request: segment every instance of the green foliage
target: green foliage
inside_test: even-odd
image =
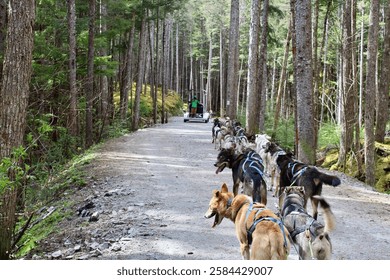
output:
[[[332,123],[328,122],[323,124],[322,125],[319,131],[318,144],[318,148],[320,149],[324,148],[329,145],[335,145],[335,146],[339,145],[340,137],[340,128],[336,125]]]
[[[23,147],[19,147],[14,149],[10,157],[5,157],[1,159],[0,164],[0,196],[6,188],[12,188],[21,186],[27,181],[28,177],[28,173],[30,169],[30,165],[23,163],[23,161],[27,155],[26,151]]]
[[[276,134],[276,139],[273,139],[273,140],[286,149],[290,150],[294,150],[295,140],[295,129],[294,124],[295,122],[293,118],[289,118],[291,119],[280,119],[280,120],[275,136]],[[273,118],[266,118],[266,132],[268,135],[272,135],[273,129]]]
[[[68,207],[64,206],[60,206],[50,215],[45,219],[40,222],[27,231],[22,237],[18,244],[20,248],[17,252],[15,256],[16,258],[24,256],[37,246],[41,240],[48,236],[50,233],[55,232],[57,226],[60,221],[65,218],[72,215],[73,213]],[[17,230],[19,230],[22,225],[27,221],[24,219],[18,224]]]

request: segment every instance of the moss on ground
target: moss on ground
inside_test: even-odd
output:
[[[376,179],[375,190],[385,193],[390,193],[390,140],[387,140],[384,144],[376,142],[375,147],[376,151],[375,156],[375,175]],[[338,149],[331,149],[327,154],[321,166],[328,169],[332,170],[336,170],[345,173],[350,176],[354,177],[360,180],[364,181],[364,174],[359,174],[358,170],[357,165],[356,155],[350,154],[347,159],[345,166],[338,166],[338,156],[339,154]],[[365,170],[364,161],[363,159],[363,171]]]

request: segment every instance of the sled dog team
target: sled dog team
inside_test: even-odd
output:
[[[231,120],[227,117],[225,121],[215,118],[212,130],[212,141],[219,152],[215,165],[217,174],[227,168],[231,169],[233,178],[232,191],[229,191],[227,183],[223,183],[220,190],[214,190],[205,217],[210,218],[214,217],[213,228],[221,223],[224,218],[230,219],[235,225],[236,235],[240,243],[240,251],[243,258],[248,259],[282,260],[287,258],[293,247],[300,259],[311,259],[326,260],[331,259],[332,246],[329,234],[335,227],[335,218],[328,203],[321,195],[323,184],[338,186],[341,182],[339,178],[321,172],[316,168],[295,160],[292,154],[285,151],[275,143],[265,134],[258,134],[253,137],[246,134],[240,123]],[[278,197],[278,214],[267,208],[267,191],[271,191],[276,188],[272,195]],[[317,220],[319,204],[323,210],[323,224]],[[313,210],[311,215],[305,210],[309,199]],[[270,176],[270,185],[267,189],[265,176]]]

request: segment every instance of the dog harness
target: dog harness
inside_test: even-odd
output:
[[[294,219],[294,225],[293,227],[294,229],[290,234],[293,239],[295,238],[295,236],[305,231],[309,231],[311,235],[312,235],[315,239],[316,235],[312,228],[313,224],[316,220],[310,216],[306,213],[302,211],[295,211],[290,213],[290,214],[297,215],[303,215],[308,216],[308,218],[306,224],[302,226],[296,228],[295,221]]]
[[[249,168],[254,169],[262,178],[264,174],[262,170],[263,167],[261,158],[256,152],[253,151],[249,152],[242,166],[242,169],[245,174]]]
[[[299,162],[291,163],[292,162],[288,163],[288,168],[290,169],[291,167],[291,171],[292,177],[290,181],[292,182],[291,185],[292,186],[301,175],[305,172],[308,167],[309,166],[306,166],[296,172],[294,172],[294,170],[296,166]]]
[[[278,224],[283,234],[284,242],[284,247],[287,247],[287,240],[285,232],[283,223],[278,219],[272,218],[274,217],[265,216],[258,218],[258,214],[262,212],[266,208],[261,208],[253,209],[253,203],[251,202],[248,208],[245,221],[247,221],[247,220],[249,216],[252,211],[256,211],[254,218],[253,223],[249,229],[247,229],[247,236],[248,244],[251,245],[252,243],[252,235],[258,223],[262,222],[263,221],[271,221]]]

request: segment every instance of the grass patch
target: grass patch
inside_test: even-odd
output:
[[[39,181],[35,182],[28,187],[26,191],[26,213],[35,213],[29,227],[17,244],[18,249],[15,255],[17,259],[27,254],[33,249],[38,246],[41,240],[46,238],[50,234],[56,231],[58,223],[73,214],[72,207],[75,202],[66,200],[60,200],[65,192],[74,192],[87,185],[85,178],[85,174],[82,167],[90,163],[96,156],[95,150],[97,149],[98,145],[88,150],[83,154],[74,157],[71,161],[56,172],[46,178]],[[19,232],[26,222],[28,218],[24,218],[19,221],[16,227],[16,232]],[[40,220],[47,212],[50,207],[54,207],[57,209],[44,219]],[[38,185],[42,187],[33,187]]]

